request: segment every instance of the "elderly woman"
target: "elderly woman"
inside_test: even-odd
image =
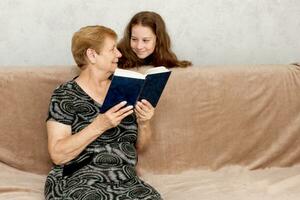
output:
[[[48,144],[49,153],[54,165],[47,178],[45,185],[45,199],[83,200],[88,199],[110,200],[149,199],[153,200],[161,199],[160,193],[137,177],[135,169],[137,161],[137,149],[141,149],[151,136],[149,121],[154,113],[154,109],[149,102],[143,100],[135,106],[126,106],[126,102],[121,102],[103,114],[100,114],[102,104],[111,81],[110,78],[117,66],[121,54],[116,47],[116,33],[111,29],[101,26],[90,26],[82,28],[74,34],[72,41],[72,51],[74,59],[81,70],[79,76],[61,85],[55,89],[51,98],[47,122]]]

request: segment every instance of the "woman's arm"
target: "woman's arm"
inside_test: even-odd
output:
[[[88,145],[103,133],[107,130],[116,126],[120,123],[122,119],[129,115],[133,112],[132,107],[133,106],[129,106],[122,108],[127,102],[122,102],[115,106],[103,114],[98,115],[92,123],[79,132],[72,135],[71,130],[71,126],[67,125],[54,121],[50,120],[47,122],[48,144],[48,148],[50,156],[52,160],[56,165],[60,165],[68,162],[73,159],[81,153],[86,147]]]
[[[140,152],[142,152],[145,148],[146,144],[150,141],[152,134],[150,123],[150,121],[154,114],[155,109],[154,108],[149,102],[143,99],[142,101],[138,101],[136,105],[135,110],[137,116],[138,128],[138,137],[136,145],[137,150]]]

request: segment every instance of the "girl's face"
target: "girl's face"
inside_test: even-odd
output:
[[[134,25],[132,28],[131,32],[131,36],[130,43],[132,50],[134,51],[138,58],[143,59],[147,57],[153,53],[155,49],[156,43],[156,36],[150,28],[146,26],[138,25]]]

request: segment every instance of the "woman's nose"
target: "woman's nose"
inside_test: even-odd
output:
[[[119,58],[123,55],[121,53],[117,48],[116,50],[116,57]]]

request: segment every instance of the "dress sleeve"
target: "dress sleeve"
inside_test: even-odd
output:
[[[50,100],[48,115],[47,120],[45,121],[52,120],[68,125],[71,125],[74,121],[75,112],[73,104],[74,100],[73,96],[71,94],[67,89],[61,87],[57,87],[54,91]]]

